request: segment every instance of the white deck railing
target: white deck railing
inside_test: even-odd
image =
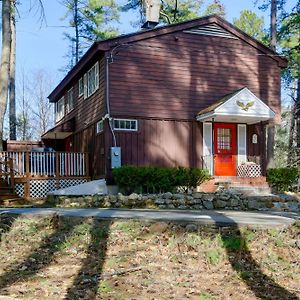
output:
[[[14,172],[16,177],[35,176],[33,177],[39,176],[43,177],[47,176],[60,177],[79,177],[88,176],[88,154],[79,152],[39,152],[33,151],[29,152],[15,151],[11,151],[7,152],[0,152],[0,157],[7,157],[13,159],[13,166]]]

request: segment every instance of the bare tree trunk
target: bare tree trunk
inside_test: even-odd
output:
[[[4,150],[3,149],[3,132],[4,118],[6,107],[8,95],[9,80],[10,64],[11,40],[10,17],[11,8],[11,4],[10,0],[2,0],[2,51],[1,55],[0,78],[0,151]]]
[[[274,51],[276,51],[277,39],[277,30],[276,26],[277,22],[277,0],[271,0],[271,20],[270,25],[271,23],[270,30],[270,38],[271,36],[270,43],[270,48]]]
[[[297,82],[296,101],[295,105],[296,109],[295,109],[296,127],[296,143],[297,149],[298,151],[296,153],[296,160],[298,167],[300,164],[300,126],[300,78],[298,78]]]
[[[274,166],[274,150],[275,132],[275,128],[274,124],[270,123],[267,128],[267,168],[273,168]],[[276,51],[277,37],[276,39],[277,31],[276,25],[277,19],[277,0],[271,0],[271,6],[270,35],[271,35],[270,48],[274,51]]]
[[[295,120],[296,104],[294,103],[291,110],[290,123],[289,137],[288,146],[289,151],[287,155],[287,164],[290,168],[293,164],[293,158],[294,160],[293,154],[291,149],[293,149],[294,143],[295,125]]]
[[[78,0],[74,0],[74,17],[75,35],[75,61],[76,65],[79,60],[79,28],[78,15]]]
[[[11,45],[10,66],[10,73],[9,94],[9,114],[10,140],[16,140],[16,106],[15,85],[15,75],[16,53],[16,25],[15,20],[16,4],[15,0],[12,1],[10,24],[11,26]]]

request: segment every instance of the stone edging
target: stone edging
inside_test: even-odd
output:
[[[294,197],[286,195],[249,196],[242,195],[233,191],[224,190],[214,193],[199,193],[199,192],[188,194],[173,193],[153,194],[144,195],[134,193],[128,196],[119,193],[115,195],[73,196],[48,196],[47,203],[57,207],[66,207],[81,208],[85,207],[108,208],[150,208],[169,209],[196,210],[207,209],[250,210],[270,210],[281,211],[300,212],[300,201]]]

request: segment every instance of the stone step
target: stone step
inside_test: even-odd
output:
[[[271,194],[271,190],[270,187],[229,187],[229,189],[228,190],[232,192],[232,191],[248,196],[254,195],[261,196],[266,196]]]

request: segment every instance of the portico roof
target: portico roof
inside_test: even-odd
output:
[[[262,121],[266,121],[271,119],[275,117],[275,112],[271,109],[261,100],[256,96],[246,87],[245,87],[225,96],[210,106],[200,111],[197,115],[196,120],[202,122],[207,121],[222,122],[239,123],[254,124]]]

